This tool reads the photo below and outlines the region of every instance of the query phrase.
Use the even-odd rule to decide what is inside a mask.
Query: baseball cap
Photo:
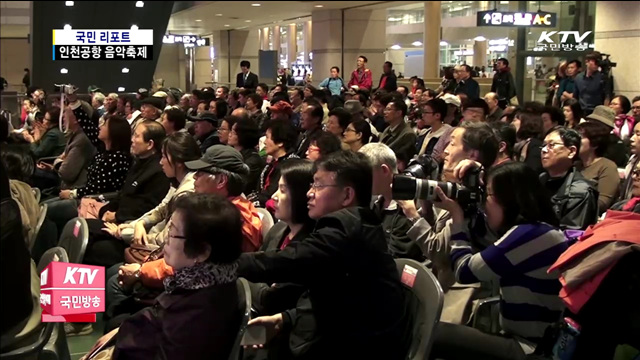
[[[461,102],[460,98],[454,95],[450,94],[447,93],[442,96],[442,100],[444,100],[446,104],[449,104],[457,106],[455,107],[459,107],[461,106]]]
[[[196,121],[207,121],[211,123],[215,126],[217,127],[218,125],[218,120],[215,114],[210,112],[204,112],[196,116],[189,116],[189,120]]]
[[[282,100],[280,101],[279,101],[275,104],[269,107],[270,112],[281,113],[286,113],[291,114],[293,111],[292,105]]]
[[[207,149],[203,156],[199,160],[189,161],[184,164],[188,169],[194,171],[210,168],[212,167],[228,171],[236,174],[245,175],[249,174],[249,168],[244,162],[242,155],[235,148],[224,145],[213,145]]]
[[[364,110],[364,108],[360,102],[361,101],[355,100],[349,100],[344,103],[344,109],[353,115],[353,114],[362,113]]]

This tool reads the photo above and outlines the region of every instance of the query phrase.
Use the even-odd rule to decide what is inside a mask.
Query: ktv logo
[[[105,311],[105,267],[57,262],[52,262],[41,272],[41,288],[40,303],[43,310],[42,317],[42,322],[95,322],[96,313]]]

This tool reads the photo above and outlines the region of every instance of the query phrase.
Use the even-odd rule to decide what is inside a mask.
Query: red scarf
[[[640,197],[634,197],[630,199],[622,208],[623,211],[633,211],[636,205],[640,203]]]

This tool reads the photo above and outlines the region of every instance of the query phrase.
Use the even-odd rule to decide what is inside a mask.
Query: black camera
[[[426,154],[423,154],[412,160],[408,163],[402,175],[409,175],[417,178],[424,179],[432,179],[437,178],[438,174],[439,166],[437,162],[430,156]]]
[[[453,200],[457,201],[459,205],[465,209],[474,206],[479,203],[482,197],[482,189],[480,185],[480,168],[469,169],[465,174],[462,184],[447,182],[443,182],[412,176],[415,174],[424,174],[424,166],[421,170],[417,168],[418,164],[414,164],[413,169],[410,165],[403,174],[394,176],[392,187],[392,198],[395,200],[408,200],[417,199],[433,201],[439,201],[435,191],[436,187],[440,187],[446,196]]]

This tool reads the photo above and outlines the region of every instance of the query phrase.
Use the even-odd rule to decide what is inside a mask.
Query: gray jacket
[[[61,189],[69,189],[78,188],[86,185],[88,168],[97,151],[83,131],[79,130],[70,134],[63,154],[64,158],[59,166],[58,171],[61,181]]]

